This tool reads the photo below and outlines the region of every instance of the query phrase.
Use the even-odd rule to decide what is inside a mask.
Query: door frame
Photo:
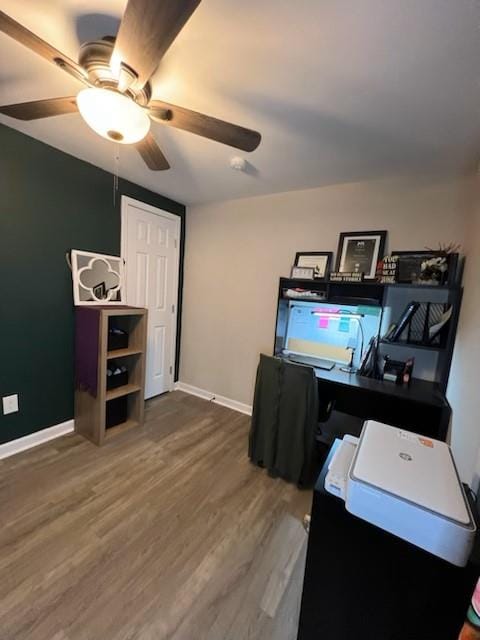
[[[130,205],[139,207],[150,213],[173,221],[176,225],[175,238],[174,277],[174,289],[175,293],[174,302],[174,313],[172,314],[171,351],[172,372],[170,378],[169,391],[173,391],[178,369],[177,357],[178,351],[179,328],[178,317],[180,294],[179,288],[180,276],[180,262],[182,235],[182,218],[180,216],[125,195],[121,195],[121,256],[124,262],[124,283],[125,291],[127,291],[128,273],[128,266],[126,262],[127,242],[127,235],[126,231],[127,225],[128,208]]]

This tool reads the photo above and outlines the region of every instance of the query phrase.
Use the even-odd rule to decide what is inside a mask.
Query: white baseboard
[[[174,384],[174,389],[190,394],[226,407],[241,413],[251,416],[252,414],[252,406],[237,401],[199,388],[179,381]]]
[[[204,390],[189,384],[178,381],[174,385],[174,390],[179,390],[184,392],[201,398],[207,400],[211,401],[215,398],[215,394]]]
[[[14,440],[0,445],[0,459],[5,458],[39,445],[56,438],[74,431],[74,419],[67,421]]]

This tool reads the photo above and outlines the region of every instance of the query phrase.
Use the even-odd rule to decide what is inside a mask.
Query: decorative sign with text
[[[383,260],[379,272],[379,278],[381,283],[386,284],[395,284],[398,280],[399,260],[399,256],[386,256]]]
[[[364,272],[330,272],[330,282],[349,283],[360,283],[364,281]]]

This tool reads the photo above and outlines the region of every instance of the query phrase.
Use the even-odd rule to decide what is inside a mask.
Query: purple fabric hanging
[[[88,391],[92,396],[97,397],[98,375],[99,324],[100,316],[100,312],[98,308],[85,307],[76,307],[76,311],[75,320],[76,324],[75,335],[75,380],[76,388]]]

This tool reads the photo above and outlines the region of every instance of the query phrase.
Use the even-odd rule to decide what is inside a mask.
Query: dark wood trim
[[[182,319],[183,297],[184,269],[185,243],[186,235],[186,213],[180,216],[180,235],[179,258],[178,290],[177,307],[176,349],[175,360],[174,383],[179,380],[180,359],[181,349]]]

